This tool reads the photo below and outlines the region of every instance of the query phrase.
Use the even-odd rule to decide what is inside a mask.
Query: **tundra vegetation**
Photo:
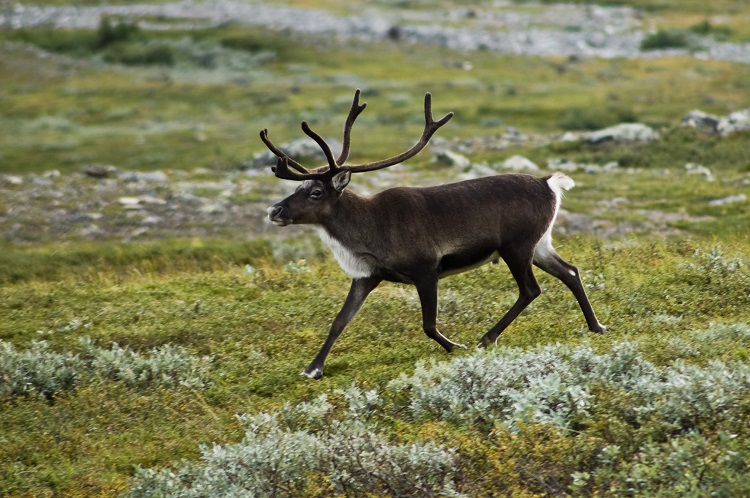
[[[599,4],[634,6],[652,31],[642,57],[611,59],[525,56],[384,41],[336,40],[238,25],[187,28],[185,20],[109,18],[90,30],[37,27],[0,29],[0,411],[0,496],[240,496],[245,489],[258,496],[742,496],[750,494],[750,244],[750,136],[747,131],[723,135],[679,124],[692,108],[721,116],[749,107],[750,65],[652,52],[659,44],[698,43],[706,35],[741,44],[750,41],[748,6],[739,1],[606,0]],[[417,292],[397,284],[380,285],[339,340],[322,379],[314,382],[298,375],[316,351],[348,289],[348,279],[310,231],[264,227],[265,209],[295,188],[250,160],[265,148],[256,133],[268,127],[279,144],[300,137],[299,122],[306,118],[325,136],[338,136],[355,87],[362,87],[370,106],[352,133],[356,163],[390,156],[422,131],[421,98],[430,90],[438,112],[457,113],[430,148],[463,153],[471,165],[445,165],[425,153],[384,174],[356,176],[349,188],[361,193],[396,185],[434,185],[497,169],[513,156],[524,156],[545,170],[547,163],[566,166],[578,185],[564,197],[555,242],[561,255],[579,268],[593,306],[609,332],[589,334],[567,287],[538,271],[542,294],[487,351],[445,352],[423,336]],[[439,326],[455,341],[472,345],[516,299],[516,286],[506,269],[489,265],[440,281]],[[621,143],[565,139],[626,121],[647,124],[660,134],[657,140]],[[314,4],[336,14],[349,14],[366,3],[328,0]],[[402,13],[434,8],[417,0],[376,4]],[[173,23],[173,29],[147,30],[148,22]],[[439,8],[466,8],[465,2],[448,1]],[[535,10],[548,1],[518,7]]]

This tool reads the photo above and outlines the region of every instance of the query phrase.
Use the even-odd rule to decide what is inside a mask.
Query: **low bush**
[[[239,417],[246,429],[245,437],[240,443],[224,446],[201,447],[202,458],[200,463],[183,463],[175,470],[138,469],[135,484],[125,496],[132,498],[151,496],[179,497],[206,496],[266,496],[289,497],[314,496],[410,496],[418,497],[463,496],[456,492],[452,480],[456,463],[454,452],[429,442],[393,443],[377,421],[383,402],[377,394],[353,388],[336,393],[346,399],[345,406],[337,408],[323,395],[312,402],[295,405],[286,404],[279,412]]]
[[[638,121],[637,117],[633,111],[627,109],[591,107],[592,108],[572,108],[565,111],[558,124],[562,129],[569,130],[595,130],[600,129],[620,123]]]
[[[659,30],[646,36],[641,40],[640,49],[645,51],[652,50],[677,49],[685,49],[692,48],[692,42],[688,33],[683,30]]]
[[[323,395],[311,403],[287,404],[277,412],[239,417],[246,428],[245,438],[238,444],[203,446],[201,463],[184,462],[173,469],[139,469],[127,497],[233,495],[251,492],[264,496],[473,496],[498,492],[594,495],[613,492],[628,495],[698,496],[713,493],[728,496],[742,494],[750,485],[748,458],[750,454],[747,421],[750,416],[750,364],[714,361],[702,367],[678,360],[662,367],[645,359],[635,342],[622,342],[599,354],[590,346],[548,345],[525,351],[517,348],[500,348],[441,362],[420,362],[413,373],[392,381],[382,396],[354,387],[336,393],[337,402]],[[720,327],[699,333],[707,337],[747,333],[746,327]],[[393,427],[406,427],[410,423],[425,427],[420,437],[407,437]],[[483,475],[489,471],[495,472],[491,481]]]
[[[60,393],[71,390],[82,383],[89,382],[114,381],[137,387],[174,387],[179,386],[195,389],[206,387],[211,358],[190,355],[182,348],[169,345],[152,349],[149,356],[142,354],[114,343],[109,350],[94,346],[90,339],[84,337],[82,341],[84,354],[60,353],[51,350],[45,341],[33,341],[26,350],[18,351],[10,344],[0,341],[0,400],[15,396],[37,393],[50,400]]]
[[[170,66],[175,63],[175,55],[174,51],[170,45],[162,43],[156,43],[154,44],[118,43],[108,47],[103,53],[103,57],[106,62],[128,65],[161,65]]]

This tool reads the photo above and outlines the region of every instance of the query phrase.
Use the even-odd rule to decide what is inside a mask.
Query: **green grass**
[[[320,382],[305,381],[297,375],[314,355],[346,293],[347,279],[329,259],[304,266],[306,271],[293,271],[268,261],[255,263],[252,275],[240,264],[218,264],[211,252],[146,252],[136,247],[130,257],[101,259],[82,272],[75,260],[61,261],[55,275],[39,275],[4,286],[0,292],[0,337],[22,350],[32,339],[45,339],[55,351],[81,352],[79,338],[86,335],[104,346],[112,341],[140,352],[168,344],[184,347],[193,354],[213,356],[209,387],[204,390],[129,388],[110,382],[81,386],[50,401],[32,396],[3,400],[1,430],[5,451],[0,491],[9,496],[50,492],[67,495],[85,490],[86,496],[110,495],[124,488],[136,465],[151,466],[197,457],[198,443],[229,443],[239,438],[239,426],[233,415],[273,409],[285,401],[299,401],[355,383],[378,390],[402,372],[410,373],[418,359],[449,359],[420,329],[419,306],[413,288],[386,284],[376,291],[336,346]],[[750,319],[746,254],[750,248],[744,239],[722,242],[716,261],[712,256],[716,243],[699,241],[610,244],[586,238],[560,240],[560,253],[580,267],[594,307],[611,332],[601,337],[589,334],[569,290],[544,274],[539,276],[545,292],[499,340],[503,345],[524,348],[559,342],[574,345],[587,341],[602,347],[624,339],[640,341],[649,359],[663,365],[672,359],[659,345],[671,338],[685,338],[716,323],[745,323]],[[514,301],[516,288],[505,267],[491,265],[441,282],[441,329],[454,340],[472,345]],[[714,351],[697,361],[743,359],[748,345]],[[11,248],[3,252],[20,260],[27,254]],[[743,266],[736,271],[728,269],[737,257]],[[414,420],[409,431],[420,431],[420,423]],[[156,272],[167,259],[171,267]]]
[[[53,168],[75,172],[88,163],[114,164],[129,169],[195,168],[232,169],[263,147],[256,134],[267,127],[278,142],[300,136],[299,123],[306,118],[322,133],[337,136],[354,88],[361,87],[369,106],[354,131],[356,159],[376,158],[389,153],[394,136],[418,136],[421,130],[421,100],[424,90],[433,92],[435,112],[456,111],[456,117],[440,135],[462,138],[495,132],[487,123],[515,126],[524,131],[550,132],[593,127],[634,119],[661,127],[674,125],[692,107],[723,115],[744,105],[750,73],[749,66],[681,58],[660,60],[614,61],[588,60],[575,62],[554,59],[526,58],[482,52],[463,54],[433,47],[414,47],[407,51],[394,42],[376,46],[354,43],[336,49],[336,58],[330,58],[330,48],[313,39],[295,39],[254,28],[230,28],[192,33],[188,50],[199,50],[200,43],[226,44],[228,53],[267,52],[276,56],[253,63],[239,74],[222,67],[212,69],[175,62],[174,67],[117,69],[64,58],[29,63],[30,53],[16,45],[7,45],[0,63],[0,74],[7,83],[0,114],[2,169],[8,172],[35,172]],[[141,33],[157,46],[186,38],[186,33]],[[455,61],[470,61],[474,69],[468,72],[454,65]],[[5,38],[16,39],[18,34],[6,31]],[[152,45],[135,45],[135,51]]]

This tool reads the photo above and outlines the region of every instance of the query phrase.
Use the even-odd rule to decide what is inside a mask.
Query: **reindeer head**
[[[425,118],[425,128],[418,142],[409,149],[396,156],[378,161],[356,165],[344,165],[349,155],[351,130],[356,119],[367,105],[359,103],[360,90],[357,88],[344,129],[342,153],[335,159],[328,144],[303,121],[301,126],[303,131],[317,143],[325,154],[328,164],[321,167],[309,170],[285,154],[269,140],[266,128],[260,132],[261,139],[278,158],[276,166],[271,168],[278,178],[303,182],[292,195],[268,208],[269,219],[276,225],[283,226],[290,224],[317,224],[335,209],[335,205],[351,178],[351,174],[385,168],[402,162],[414,156],[423,149],[435,132],[452,118],[453,113],[449,113],[439,120],[434,122],[432,115],[430,93],[426,93],[424,102]]]

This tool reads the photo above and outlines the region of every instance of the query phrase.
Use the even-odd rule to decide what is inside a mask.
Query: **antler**
[[[277,172],[280,164],[281,160],[285,160],[286,167],[285,165],[284,169],[288,170],[290,175],[293,174],[287,167],[290,165],[301,174],[309,174],[310,172],[299,163],[290,158],[282,151],[271,142],[267,135],[267,128],[260,131],[260,138],[273,154],[275,154],[279,159],[276,167],[272,167],[272,171]],[[295,178],[282,178],[285,179],[297,179]]]
[[[435,132],[452,118],[454,113],[450,112],[437,121],[432,118],[431,94],[427,92],[424,99],[425,127],[419,141],[409,149],[398,155],[387,159],[363,164],[343,166],[349,154],[351,129],[357,117],[365,108],[367,103],[359,105],[360,90],[356,89],[351,109],[345,124],[342,151],[338,158],[334,158],[330,147],[321,136],[314,132],[306,121],[302,121],[302,130],[320,146],[326,157],[328,165],[312,170],[308,170],[299,163],[290,158],[267,138],[267,130],[262,130],[260,134],[261,139],[271,151],[279,158],[276,166],[271,168],[278,178],[293,180],[322,179],[331,177],[340,171],[361,172],[377,170],[400,163],[416,155],[425,147]]]
[[[402,162],[414,156],[422,150],[427,144],[435,132],[452,118],[454,113],[450,112],[437,121],[433,121],[431,99],[431,95],[428,91],[425,95],[424,105],[425,113],[425,127],[419,141],[406,151],[396,156],[383,160],[357,165],[346,166],[342,168],[350,171],[354,173],[359,172],[371,171],[391,166]]]
[[[302,129],[309,136],[321,147],[328,161],[328,166],[309,170],[283,152],[271,142],[266,128],[260,132],[260,138],[273,154],[278,157],[276,166],[272,166],[272,170],[278,178],[293,180],[303,180],[315,178],[319,178],[321,174],[334,174],[339,170],[339,166],[345,162],[349,155],[351,130],[355,120],[365,108],[367,103],[359,104],[359,99],[361,92],[358,88],[355,93],[351,108],[345,124],[344,130],[342,151],[338,158],[334,160],[329,146],[322,137],[313,131],[306,122],[302,122]],[[290,166],[296,171],[291,171]]]
[[[359,105],[360,89],[356,89],[351,109],[345,124],[343,138],[343,144],[341,153],[336,160],[336,165],[341,166],[347,159],[349,154],[351,129],[358,115],[364,110],[367,105],[366,103]]]

